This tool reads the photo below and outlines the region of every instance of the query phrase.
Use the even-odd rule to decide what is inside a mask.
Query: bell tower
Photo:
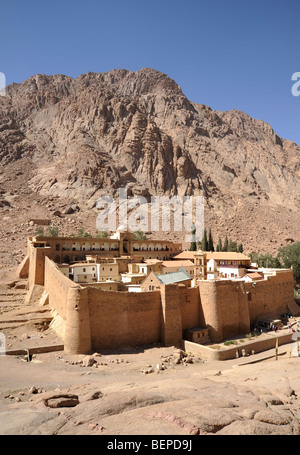
[[[206,252],[202,251],[203,250],[199,250],[194,253],[194,275],[195,285],[197,280],[206,280],[207,278],[207,261]]]

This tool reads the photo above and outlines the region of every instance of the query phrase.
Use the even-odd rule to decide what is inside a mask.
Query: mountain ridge
[[[129,196],[142,195],[148,198],[153,195],[205,196],[206,223],[213,227],[215,237],[229,235],[240,240],[252,250],[258,242],[256,250],[274,251],[288,238],[299,239],[300,179],[300,147],[292,141],[279,137],[269,123],[254,118],[237,109],[226,111],[213,110],[208,106],[190,101],[176,82],[165,74],[148,67],[134,72],[122,68],[102,73],[87,73],[74,78],[63,75],[35,75],[21,83],[7,86],[5,97],[0,97],[0,160],[1,166],[0,183],[5,195],[14,191],[10,178],[15,182],[15,191],[32,201],[42,201],[36,209],[39,213],[52,217],[46,202],[54,198],[56,205],[74,202],[80,207],[80,213],[72,215],[74,219],[86,212],[86,220],[95,214],[94,209],[97,198],[107,193],[115,196],[119,188],[126,187]],[[16,206],[26,219],[26,211]],[[266,239],[266,228],[270,231]]]

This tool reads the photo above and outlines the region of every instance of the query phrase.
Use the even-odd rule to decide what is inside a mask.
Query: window
[[[60,245],[58,244],[56,244],[56,251],[59,251],[60,249]]]
[[[87,269],[83,268],[83,272],[86,272],[86,270]]]

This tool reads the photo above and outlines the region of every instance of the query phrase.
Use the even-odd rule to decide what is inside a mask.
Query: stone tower
[[[207,261],[206,252],[202,251],[203,250],[199,250],[194,253],[194,275],[195,285],[198,279],[199,280],[206,280],[207,278]]]

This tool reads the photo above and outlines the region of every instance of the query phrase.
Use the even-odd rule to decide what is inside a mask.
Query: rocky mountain
[[[300,147],[293,142],[279,137],[269,124],[261,120],[257,120],[238,110],[221,112],[188,100],[178,85],[166,75],[152,69],[143,69],[135,73],[125,70],[115,70],[105,73],[87,73],[75,79],[62,75],[36,75],[20,84],[12,84],[6,88],[6,96],[0,96],[0,208],[2,212],[1,238],[8,242],[13,232],[14,238],[27,235],[29,217],[49,218],[65,232],[79,226],[96,231],[96,200],[103,194],[115,195],[119,188],[126,187],[129,195],[143,195],[149,199],[151,195],[203,195],[205,199],[205,219],[207,227],[211,226],[215,240],[226,235],[243,243],[246,250],[275,252],[280,245],[299,239],[300,179]],[[74,203],[77,209],[64,216],[65,207]],[[61,217],[53,216],[58,210],[62,213]],[[180,240],[182,236],[179,232],[174,238]]]

